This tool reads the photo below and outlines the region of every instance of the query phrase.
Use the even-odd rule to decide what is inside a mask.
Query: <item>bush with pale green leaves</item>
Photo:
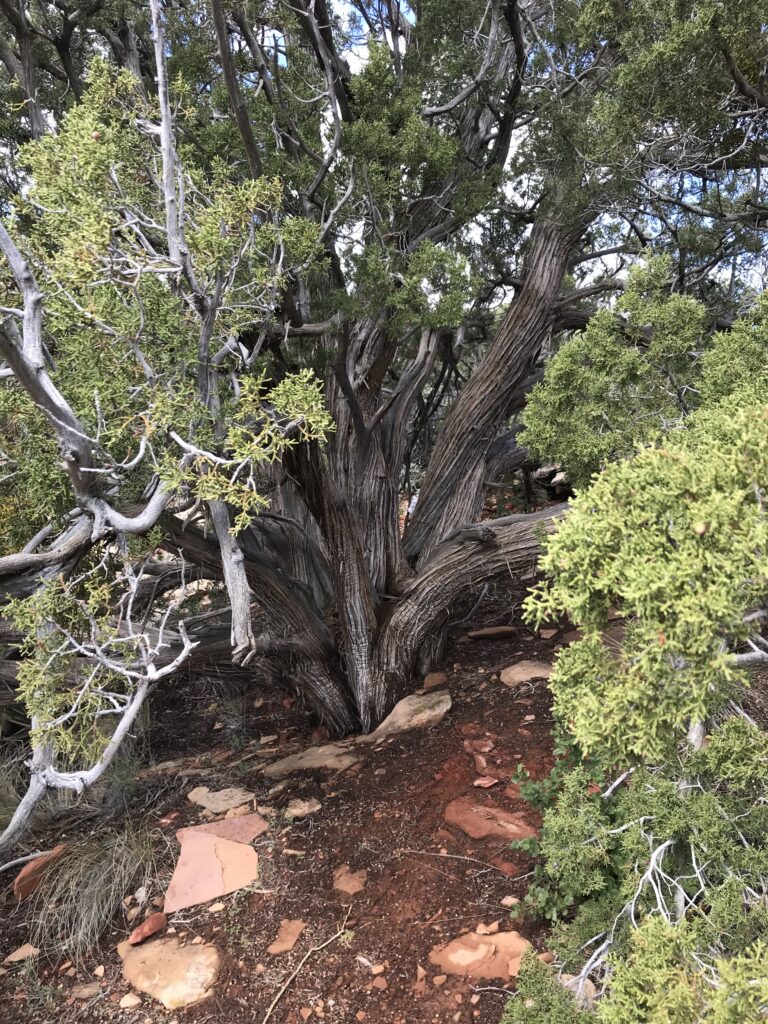
[[[704,306],[670,291],[665,262],[655,261],[632,276],[623,298],[554,356],[526,411],[525,441],[544,457],[560,462],[578,486],[569,511],[543,543],[542,578],[526,598],[525,617],[535,626],[568,618],[581,637],[559,652],[549,681],[557,721],[572,746],[556,797],[544,813],[542,834],[533,851],[541,856],[522,912],[546,916],[555,923],[550,941],[560,968],[593,980],[599,992],[594,1017],[605,1024],[756,1024],[768,1014],[768,990],[763,962],[768,924],[768,734],[739,711],[752,666],[768,660],[768,648],[761,634],[768,607],[768,309],[764,296],[728,330],[712,331]],[[539,963],[525,962],[518,997],[509,1005],[505,1022],[583,1021],[584,1010]],[[620,638],[608,626],[617,613],[623,622]]]
[[[560,654],[551,681],[556,711],[585,751],[599,750],[617,762],[631,756],[667,757],[690,720],[704,719],[737,693],[747,679],[730,654],[734,646],[754,633],[755,623],[749,616],[768,596],[768,525],[763,492],[768,485],[768,406],[748,406],[694,423],[670,436],[663,445],[642,449],[633,459],[612,463],[573,502],[568,516],[547,543],[541,566],[546,577],[528,596],[526,607],[530,621],[538,623],[567,614],[584,635]],[[620,647],[603,638],[610,608],[617,608],[628,623]]]

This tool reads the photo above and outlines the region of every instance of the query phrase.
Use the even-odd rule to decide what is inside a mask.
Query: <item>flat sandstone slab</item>
[[[220,970],[220,957],[217,949],[209,944],[182,946],[177,937],[173,936],[150,941],[140,946],[131,946],[125,941],[118,946],[118,952],[123,962],[123,976],[136,989],[149,995],[160,1002],[168,1009],[175,1009],[191,1005],[209,997]]]
[[[217,791],[211,791],[208,787],[199,786],[188,793],[187,799],[215,814],[221,814],[247,803],[254,799],[254,793],[239,787],[232,787]]]
[[[428,728],[440,722],[451,708],[452,702],[450,694],[446,692],[429,693],[413,694],[398,702],[392,711],[371,734],[358,738],[357,743],[377,743],[390,736],[421,728]]]
[[[350,767],[358,762],[358,756],[346,746],[341,744],[329,744],[320,746],[315,746],[277,761],[267,766],[264,770],[264,775],[268,777],[281,777],[294,772],[316,770],[336,771]]]
[[[445,821],[457,827],[473,839],[494,838],[501,838],[513,841],[538,837],[538,831],[527,822],[525,812],[508,812],[494,805],[487,805],[466,796],[455,799],[446,806],[444,813]]]
[[[515,930],[487,935],[471,932],[454,939],[446,945],[434,948],[429,956],[430,962],[446,973],[480,979],[505,979],[517,977],[522,957],[531,944]]]
[[[500,674],[500,679],[503,684],[510,687],[529,682],[534,679],[547,679],[554,668],[551,663],[532,660],[524,660],[502,670]]]
[[[216,899],[242,888],[257,880],[259,872],[259,860],[257,852],[250,846],[194,829],[183,829],[178,833],[181,844],[181,852],[165,896],[163,910],[167,914]]]

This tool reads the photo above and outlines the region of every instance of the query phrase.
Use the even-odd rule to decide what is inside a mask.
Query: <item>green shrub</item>
[[[516,995],[506,1006],[501,1024],[586,1024],[594,1019],[592,1014],[579,1009],[574,995],[556,980],[553,968],[542,963],[530,949],[523,956]]]

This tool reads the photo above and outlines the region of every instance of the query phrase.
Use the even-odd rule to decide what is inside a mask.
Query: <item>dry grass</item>
[[[23,758],[21,753],[15,748],[9,745],[7,749],[0,750],[0,832],[7,826],[20,800],[25,788]]]
[[[209,691],[211,698],[210,708],[222,726],[222,738],[226,737],[226,742],[235,750],[241,750],[249,737],[248,716],[252,692],[252,687],[249,681],[238,678],[220,678],[212,677],[209,682]]]
[[[740,702],[744,709],[763,729],[768,730],[768,670],[760,668],[753,670],[751,674],[750,685],[741,698]]]
[[[147,828],[126,822],[122,827],[105,830],[72,842],[46,873],[42,883],[32,899],[30,941],[36,946],[74,960],[81,960],[97,942],[121,905],[123,898],[148,881],[154,870],[154,852],[152,835]]]

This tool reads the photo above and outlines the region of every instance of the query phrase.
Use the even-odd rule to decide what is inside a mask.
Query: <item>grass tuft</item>
[[[0,753],[0,832],[6,828],[17,807],[24,789],[23,775],[24,769],[22,756],[16,752],[8,752],[3,749]]]
[[[146,828],[127,822],[123,827],[111,829],[72,842],[45,874],[42,883],[32,898],[30,942],[44,950],[53,951],[72,960],[81,960],[96,943],[121,905],[123,898],[138,887],[147,883],[154,870],[154,852],[151,832]]]

